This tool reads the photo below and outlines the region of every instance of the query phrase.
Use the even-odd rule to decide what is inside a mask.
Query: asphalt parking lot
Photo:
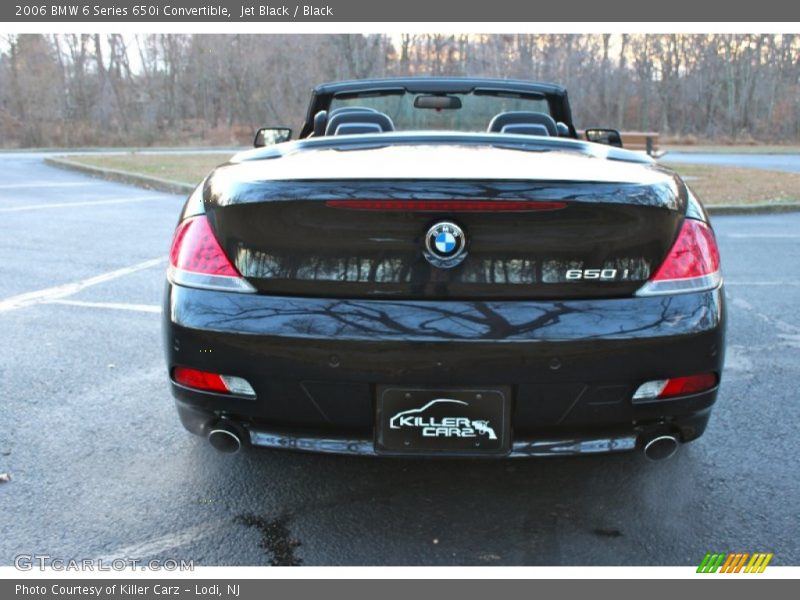
[[[194,560],[197,565],[305,564],[310,565],[518,565],[697,565],[707,551],[775,552],[774,564],[800,564],[800,464],[798,460],[800,353],[800,214],[715,217],[729,296],[728,354],[720,398],[706,435],[667,461],[652,464],[638,454],[515,461],[419,461],[320,456],[262,450],[224,456],[181,428],[169,396],[161,348],[159,311],[168,247],[182,198],[101,181],[45,166],[36,155],[0,154],[0,364],[0,471],[12,477],[0,486],[0,564],[10,565],[18,554],[43,554],[63,558],[166,558]]]

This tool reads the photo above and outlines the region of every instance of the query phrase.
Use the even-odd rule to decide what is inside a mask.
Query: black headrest
[[[377,112],[376,110],[368,107],[348,106],[333,109],[330,113],[324,110],[319,111],[314,115],[313,124],[313,137],[320,137],[325,135],[328,118],[340,113],[361,112]]]
[[[345,106],[336,108],[331,111],[329,116],[333,116],[337,114],[356,112],[378,112],[376,109],[368,107],[356,106]]]
[[[524,135],[546,136],[550,135],[545,125],[537,124],[520,123],[518,124],[510,124],[503,127],[502,126],[501,133]]]
[[[317,112],[314,116],[313,125],[313,133],[314,137],[318,137],[324,135],[327,122],[328,114],[326,110],[322,110]]]
[[[381,132],[394,131],[394,125],[390,118],[385,114],[375,111],[351,111],[333,114],[329,117],[325,132],[325,136],[335,135],[340,125],[347,123],[374,124],[378,126]]]
[[[382,131],[381,126],[376,123],[352,122],[346,122],[337,126],[334,135],[338,136],[342,135],[346,135],[370,133],[381,133]]]
[[[558,136],[558,132],[555,120],[550,115],[540,112],[518,111],[502,112],[495,116],[491,121],[488,128],[488,132],[501,132],[505,126],[513,124],[537,124],[545,126],[550,136]]]

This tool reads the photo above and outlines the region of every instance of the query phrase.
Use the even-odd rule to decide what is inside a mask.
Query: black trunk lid
[[[583,298],[631,296],[663,261],[676,236],[685,210],[685,190],[678,180],[667,176],[663,181],[642,183],[604,181],[440,180],[421,179],[273,180],[222,185],[213,179],[205,188],[205,208],[220,243],[243,275],[263,294],[352,298],[374,297],[434,299]],[[451,269],[434,266],[425,255],[425,236],[431,227],[442,221],[454,222],[465,232],[467,258]],[[512,202],[526,202],[525,210],[513,210]],[[470,207],[480,201],[479,211]]]

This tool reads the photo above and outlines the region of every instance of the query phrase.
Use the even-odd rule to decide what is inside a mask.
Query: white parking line
[[[762,234],[740,233],[726,233],[721,236],[738,239],[800,239],[800,234]]]
[[[119,310],[153,313],[162,313],[161,305],[123,303],[107,302],[95,302],[71,300],[48,300],[46,304],[57,304],[70,306]]]
[[[32,183],[10,184],[0,184],[0,189],[12,189],[35,188],[73,187],[84,186],[92,186],[101,185],[105,182],[95,181],[80,181],[76,182],[48,182]]]
[[[105,273],[79,281],[10,297],[0,301],[0,313],[64,298],[73,295],[86,288],[115,279],[142,270],[163,264],[166,260],[166,256],[149,260],[133,265]]]
[[[0,208],[0,212],[16,212],[57,208],[61,208],[81,206],[117,204],[146,201],[163,200],[169,196],[144,196],[142,197],[129,197],[99,200],[72,202],[51,203],[27,205],[3,208]]]
[[[221,529],[226,523],[221,521],[213,523],[199,525],[151,539],[140,543],[118,548],[96,559],[105,563],[110,563],[115,559],[143,559],[161,554],[168,550],[174,549],[205,538]]]
[[[737,281],[725,280],[725,285],[732,285],[755,286],[800,286],[800,281]]]
[[[800,327],[791,323],[773,317],[765,313],[758,311],[751,303],[744,299],[739,297],[730,298],[732,305],[747,311],[752,315],[773,326],[779,331],[778,337],[783,338],[796,338],[800,341]]]

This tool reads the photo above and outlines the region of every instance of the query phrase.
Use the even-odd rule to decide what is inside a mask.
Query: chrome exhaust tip
[[[212,447],[221,452],[231,454],[237,453],[242,448],[242,441],[238,432],[231,427],[224,424],[218,424],[208,432],[208,440]]]
[[[643,450],[644,454],[649,460],[656,461],[667,459],[673,456],[678,451],[679,441],[674,435],[659,435],[648,440],[644,445]]]

